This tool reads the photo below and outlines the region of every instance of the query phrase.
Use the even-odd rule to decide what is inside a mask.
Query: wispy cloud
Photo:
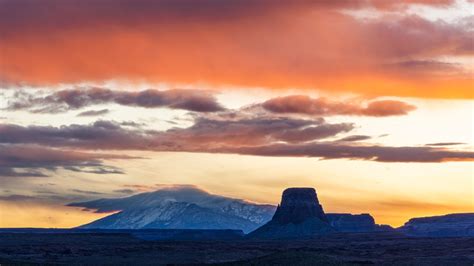
[[[87,190],[75,189],[71,189],[70,191],[83,194],[94,195],[103,195],[104,193],[93,191]]]
[[[314,157],[326,159],[354,159],[375,161],[382,162],[417,162],[421,163],[455,161],[474,161],[474,152],[470,151],[460,151],[426,147],[408,146],[404,147],[378,146],[364,146],[342,145],[331,143],[326,143],[293,144],[276,144],[254,147],[241,147],[218,150],[215,152],[223,152],[252,155],[265,156],[307,157]]]
[[[437,143],[430,143],[425,145],[428,146],[452,146],[463,145],[467,143],[457,142],[439,142]]]
[[[367,140],[372,138],[371,136],[363,135],[352,135],[340,139],[337,141],[346,142],[351,142]]]
[[[91,110],[82,112],[77,115],[77,116],[81,117],[90,116],[101,116],[106,114],[110,112],[108,109],[103,109],[101,110]]]
[[[264,117],[238,120],[216,120],[204,118],[197,118],[193,126],[186,128],[175,128],[165,131],[155,131],[132,128],[126,128],[115,122],[99,120],[89,125],[74,125],[58,127],[46,126],[22,126],[11,124],[0,124],[0,143],[16,144],[23,143],[36,144],[59,147],[74,147],[86,149],[126,149],[149,150],[193,150],[202,147],[213,147],[225,145],[256,145],[264,143],[271,143],[281,141],[296,143],[322,139],[352,130],[353,125],[349,123],[329,124],[320,119],[309,120],[288,118],[268,118]]]
[[[358,140],[362,140],[360,136],[350,136],[345,140],[328,141],[324,139],[343,133],[350,132],[354,126],[350,123],[330,124],[321,119],[311,120],[287,118],[273,118],[264,117],[260,118],[231,120],[214,120],[206,118],[198,118],[193,126],[186,128],[175,128],[165,131],[154,131],[124,128],[117,123],[109,121],[98,121],[90,125],[76,125],[57,127],[46,127],[7,125],[0,126],[0,143],[11,144],[25,143],[58,147],[74,147],[82,149],[173,151],[246,154],[250,155],[267,156],[313,157],[331,159],[341,158],[367,160],[383,162],[436,162],[470,160],[474,160],[474,155],[473,151],[453,150],[440,147],[420,146],[397,147],[385,146],[376,146],[359,142],[355,145],[350,143]],[[98,167],[97,173],[102,173],[100,165],[92,165]],[[81,168],[82,171],[88,171],[88,168]],[[75,165],[71,165],[69,169],[74,169]],[[117,171],[113,169],[104,173]]]
[[[47,177],[50,171],[54,171],[60,168],[80,172],[89,172],[105,174],[110,173],[119,174],[124,172],[117,167],[104,165],[102,160],[111,159],[131,159],[136,157],[121,155],[81,152],[69,150],[55,149],[34,145],[0,145],[0,177]]]
[[[157,108],[164,107],[174,109],[180,109],[198,112],[210,112],[223,111],[224,109],[209,92],[192,90],[159,90],[127,91],[113,90],[106,88],[92,87],[90,88],[80,88],[56,91],[44,96],[36,96],[34,92],[17,91],[9,102],[7,109],[12,110],[26,110],[36,113],[56,113],[79,109],[90,106],[100,104],[113,103],[121,105],[149,108]],[[107,113],[107,109],[96,111],[88,111],[78,114],[81,116],[88,116],[99,115]]]

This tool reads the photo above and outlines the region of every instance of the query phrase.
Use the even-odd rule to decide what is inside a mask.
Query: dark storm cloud
[[[21,145],[0,145],[0,177],[47,177],[49,171],[54,171],[60,168],[82,172],[118,173],[122,173],[120,169],[112,166],[103,165],[103,160],[108,159],[130,159],[135,157],[116,155],[92,153],[81,152],[66,150],[53,149],[34,145]]]
[[[282,114],[288,113],[292,114],[321,115],[325,116],[332,115],[344,115],[367,116],[380,117],[405,115],[416,109],[416,107],[401,101],[389,100],[377,100],[366,103],[354,102],[347,102],[333,101],[323,98],[314,98],[304,95],[293,95],[289,96],[279,97],[265,101],[261,105],[264,109],[270,112]]]
[[[82,88],[62,90],[54,92],[45,96],[35,96],[35,93],[31,93],[23,91],[19,91],[14,94],[13,98],[9,101],[7,109],[12,110],[26,110],[37,113],[56,113],[79,109],[89,106],[100,104],[114,103],[120,105],[150,108],[157,108],[164,107],[174,109],[179,109],[198,112],[210,112],[223,111],[224,109],[209,92],[196,90],[155,90],[151,89],[140,91],[127,91],[113,90],[105,88],[92,87],[90,88]],[[107,113],[107,109],[97,111],[89,111],[78,114],[84,116],[99,115]]]

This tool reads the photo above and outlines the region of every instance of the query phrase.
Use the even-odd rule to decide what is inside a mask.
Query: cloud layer
[[[265,156],[312,157],[327,159],[355,159],[385,162],[434,162],[457,161],[474,161],[474,153],[470,151],[448,149],[444,147],[419,146],[403,147],[393,147],[376,145],[360,142],[369,138],[368,136],[350,136],[332,141],[328,139],[351,131],[355,125],[348,123],[330,124],[321,119],[265,118],[267,117],[249,119],[223,120],[204,118],[197,118],[193,126],[186,128],[175,128],[165,131],[155,131],[124,128],[120,124],[109,121],[98,121],[90,125],[75,125],[59,127],[43,127],[33,126],[25,127],[16,125],[6,124],[0,126],[0,143],[7,144],[32,144],[57,147],[77,148],[93,150],[129,150],[174,151],[241,154]],[[68,170],[75,169],[73,164]]]
[[[377,100],[370,102],[365,106],[361,103],[347,102],[337,102],[322,98],[313,98],[303,95],[294,95],[290,96],[279,97],[265,101],[261,106],[266,110],[275,113],[285,114],[287,113],[324,116],[333,115],[347,115],[370,116],[380,117],[385,116],[392,116],[405,115],[409,112],[416,109],[416,107],[401,101],[389,100]]]
[[[348,100],[344,101],[338,100],[330,100],[326,98],[314,98],[304,95],[292,95],[275,98],[243,108],[245,110],[226,110],[216,99],[213,95],[206,91],[188,90],[155,90],[151,89],[136,92],[115,90],[104,88],[83,88],[81,89],[71,89],[52,92],[43,96],[36,96],[34,92],[18,91],[8,100],[7,110],[13,111],[18,110],[27,110],[34,113],[57,113],[79,109],[100,104],[112,103],[127,106],[150,108],[163,108],[180,109],[204,113],[221,112],[225,111],[229,113],[233,112],[252,111],[256,112],[262,110],[251,110],[259,108],[264,111],[276,114],[295,114],[317,116],[316,117],[338,115],[384,117],[405,115],[417,108],[413,105],[397,100]],[[108,113],[109,109],[83,111],[77,116],[94,116]]]
[[[212,120],[204,118],[198,118],[193,126],[186,128],[173,128],[164,132],[148,130],[128,129],[113,121],[98,121],[88,125],[74,125],[58,127],[46,126],[22,126],[11,124],[0,124],[0,143],[11,144],[36,144],[55,147],[72,147],[84,149],[114,149],[198,151],[213,147],[219,147],[229,145],[255,145],[282,141],[293,143],[312,141],[329,137],[352,130],[353,125],[349,123],[329,124],[320,119],[309,120],[286,118],[257,118],[232,121],[228,120]]]
[[[54,171],[60,168],[77,172],[83,172],[99,174],[123,174],[122,169],[112,166],[104,165],[102,160],[127,159],[133,159],[134,157],[119,155],[106,154],[47,148],[43,146],[18,144],[20,145],[10,145],[0,144],[0,177],[47,177],[47,171]]]
[[[224,152],[263,156],[309,157],[316,157],[326,159],[341,159],[339,158],[366,160],[382,162],[435,162],[458,161],[474,161],[474,152],[468,151],[457,151],[427,147],[402,147],[370,146],[362,145],[358,146],[344,145],[329,143],[310,143],[308,144],[299,144],[295,145],[279,144],[255,147],[243,147],[224,150]]]
[[[22,91],[16,92],[8,107],[9,110],[28,110],[32,112],[43,113],[56,113],[83,108],[88,106],[100,104],[113,103],[122,105],[149,108],[167,107],[173,109],[180,109],[198,112],[209,112],[222,111],[224,109],[209,92],[204,91],[186,90],[154,90],[152,89],[140,91],[122,91],[96,87],[94,88],[82,88],[62,90],[43,96],[35,96],[35,94]],[[80,115],[98,115],[97,111],[96,112],[82,113]],[[99,114],[106,113],[103,109]]]
[[[87,81],[103,81],[113,79],[142,80],[153,82],[228,84],[253,87],[258,86],[273,88],[317,88],[332,91],[347,91],[361,94],[453,98],[473,98],[469,72],[460,63],[444,62],[439,58],[473,56],[472,27],[466,26],[473,18],[465,18],[465,22],[430,21],[415,15],[401,15],[395,12],[380,13],[408,8],[413,2],[443,8],[455,1],[376,1],[302,1],[230,0],[226,1],[208,0],[160,0],[156,1],[138,0],[100,1],[93,4],[78,1],[68,2],[53,0],[40,1],[24,0],[5,0],[0,3],[0,40],[3,58],[0,62],[2,82],[37,84],[75,83]],[[379,14],[373,18],[361,20],[340,10],[360,10],[374,6]]]

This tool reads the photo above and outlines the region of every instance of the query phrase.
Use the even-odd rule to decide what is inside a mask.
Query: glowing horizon
[[[284,188],[300,186],[315,187],[326,212],[370,213],[378,223],[400,226],[410,218],[460,212],[474,212],[474,39],[474,2],[468,0],[408,1],[361,0],[333,1],[197,0],[139,0],[103,1],[88,5],[79,2],[0,0],[0,185],[0,227],[74,227],[105,216],[66,206],[69,202],[127,196],[156,189],[161,185],[193,185],[210,193],[260,203],[277,204]]]

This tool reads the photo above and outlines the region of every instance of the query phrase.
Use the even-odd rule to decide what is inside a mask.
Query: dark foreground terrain
[[[66,231],[49,232],[33,231],[12,232],[0,231],[0,265],[73,264],[89,265],[93,264],[122,265],[185,264],[250,265],[365,265],[369,264],[384,265],[474,265],[474,238],[416,238],[404,236],[398,233],[336,234],[308,239],[290,240],[246,240],[241,238],[222,240],[160,240],[147,240],[141,239],[127,232],[78,232],[70,233]]]

